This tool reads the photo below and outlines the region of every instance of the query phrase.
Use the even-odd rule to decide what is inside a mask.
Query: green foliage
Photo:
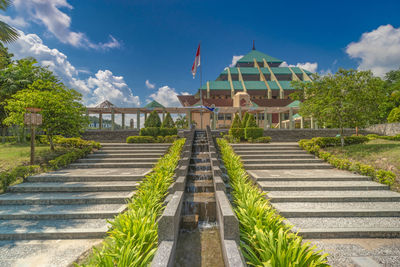
[[[140,129],[139,135],[142,136],[147,136],[158,137],[156,136],[160,135],[160,128],[158,127],[148,127]]]
[[[396,107],[398,108],[393,108],[389,114],[387,119],[388,123],[393,123],[400,122],[400,107]]]
[[[67,167],[70,163],[74,162],[77,160],[86,156],[92,151],[92,147],[85,147],[83,148],[73,148],[72,151],[66,153],[54,159],[49,161],[48,163],[51,169],[55,169],[63,168]]]
[[[160,128],[159,135],[162,136],[177,135],[178,131],[177,128]]]
[[[144,124],[145,128],[152,127],[161,127],[161,121],[157,112],[157,111],[153,110],[147,118]]]
[[[169,112],[168,111],[161,126],[163,128],[174,128],[176,127],[174,122]]]
[[[248,127],[244,129],[245,131],[245,139],[248,140],[252,139],[253,140],[263,136],[264,132],[264,130],[262,128],[258,127]],[[249,121],[251,120],[250,118]]]
[[[169,152],[157,162],[151,173],[147,175],[140,185],[134,197],[128,203],[128,208],[126,212],[118,215],[111,223],[111,227],[108,232],[108,236],[101,249],[94,249],[94,254],[86,266],[125,266],[123,267],[149,266],[156,252],[158,239],[157,232],[157,220],[161,214],[165,206],[163,202],[168,193],[168,188],[173,181],[174,172],[179,160],[181,150],[185,142],[185,139],[178,140],[169,148]]]
[[[305,139],[299,141],[299,146],[303,149],[313,154],[314,154],[335,167],[344,170],[348,170],[353,171],[357,173],[375,178],[375,180],[381,183],[389,185],[389,186],[393,184],[395,180],[395,175],[393,172],[379,169],[375,169],[373,166],[356,161],[352,161],[347,159],[340,158],[332,154],[321,149],[322,147],[335,146],[340,146],[340,141],[334,140],[332,138],[328,138],[322,139],[320,136],[319,138]],[[365,139],[360,138],[363,136],[351,136],[353,137],[348,137],[346,145],[365,143]],[[367,136],[363,137],[368,140]]]
[[[40,170],[40,166],[36,165],[32,165],[28,166],[19,166],[9,171],[3,172],[0,173],[0,182],[1,190],[4,191],[8,188],[9,185],[14,183],[19,179],[24,179],[29,176],[39,172]]]
[[[250,181],[239,156],[235,154],[233,150],[226,141],[218,138],[217,142],[220,149],[223,161],[230,179],[230,184],[233,190],[232,194],[235,205],[234,210],[239,220],[240,235],[241,243],[240,241],[241,249],[249,265],[256,266],[327,266],[326,261],[327,254],[320,255],[315,246],[310,246],[310,243],[302,243],[302,238],[294,233],[290,232],[291,226],[287,225],[283,223],[284,219],[272,207],[266,197],[265,193],[262,192]]]
[[[231,125],[231,128],[245,128],[243,127],[242,126],[242,122],[238,114],[236,113],[233,121]]]
[[[247,119],[245,128],[251,128],[258,127],[258,126],[254,117],[253,114],[249,114],[248,117],[248,119]]]
[[[396,141],[400,141],[400,134],[393,136],[380,136],[376,134],[369,134],[365,136],[370,140],[380,139]]]
[[[388,93],[381,79],[373,76],[372,72],[368,71],[361,71],[340,69],[336,74],[323,76],[314,75],[313,82],[306,83],[302,82],[292,82],[297,91],[291,97],[303,101],[300,107],[300,113],[303,117],[312,116],[320,124],[324,124],[327,126],[340,128],[343,136],[343,128],[348,127],[354,128],[357,127],[362,128],[370,124],[376,123],[381,121],[382,106],[387,100]]]
[[[9,43],[17,40],[18,39],[19,35],[18,31],[6,23],[2,21],[0,21],[0,41],[5,43]],[[0,8],[3,12],[4,11],[11,5],[12,5],[12,1],[10,0],[1,0],[0,3]]]
[[[172,143],[176,141],[177,139],[178,141],[178,136],[176,135],[168,135],[163,137],[161,138],[163,138],[162,142],[165,143]],[[157,139],[159,138],[158,136]]]
[[[128,136],[126,140],[127,143],[153,143],[155,142],[155,138],[152,136]]]
[[[233,136],[233,138],[241,140],[244,139],[245,135],[244,128],[230,128],[229,131],[229,135]]]
[[[259,137],[255,139],[252,139],[251,142],[254,143],[269,143],[271,141],[271,137],[267,136],[262,136],[264,137]]]
[[[98,142],[93,141],[89,140],[84,140],[80,138],[69,138],[59,137],[54,140],[55,143],[60,145],[64,147],[71,148],[87,148],[87,147],[91,149],[100,149],[101,147],[100,143]]]
[[[241,128],[246,128],[247,126],[247,122],[250,116],[251,115],[247,112],[246,111],[242,118],[241,124]]]

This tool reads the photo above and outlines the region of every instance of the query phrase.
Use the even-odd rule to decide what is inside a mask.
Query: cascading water
[[[181,229],[178,240],[175,261],[175,266],[179,267],[188,266],[192,267],[201,266],[224,266],[222,255],[219,233],[216,215],[216,204],[211,164],[208,143],[205,131],[196,131],[192,147],[192,156],[190,160],[189,170],[187,177],[182,213]]]

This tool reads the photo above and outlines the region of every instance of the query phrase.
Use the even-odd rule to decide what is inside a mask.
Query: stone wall
[[[379,124],[373,125],[365,129],[367,132],[382,135],[392,136],[395,135],[400,134],[400,123],[389,123],[385,124]]]
[[[82,138],[86,140],[92,140],[100,142],[103,142],[108,143],[106,142],[115,143],[125,143],[127,137],[132,136],[139,135],[139,131],[135,130],[113,130],[115,131],[107,130],[88,130],[82,134]]]

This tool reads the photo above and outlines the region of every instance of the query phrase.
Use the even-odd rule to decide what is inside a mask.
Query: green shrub
[[[393,123],[400,122],[400,107],[396,107],[398,108],[393,108],[389,114],[387,120],[389,123]]]
[[[55,144],[61,145],[61,146],[69,148],[83,148],[90,147],[91,149],[94,148],[98,149],[102,147],[101,146],[99,142],[92,141],[88,140],[84,140],[80,138],[70,138],[58,137],[53,140]]]
[[[394,183],[396,176],[393,172],[384,170],[378,170],[377,172],[376,170],[375,176],[378,181],[383,184],[391,185]]]
[[[245,127],[242,127],[242,123],[240,118],[238,114],[236,113],[233,121],[231,125],[231,128],[243,128]]]
[[[269,143],[271,141],[271,137],[267,136],[262,136],[264,137],[259,137],[253,140],[254,143]]]
[[[365,136],[370,140],[374,140],[379,138],[379,135],[375,134],[369,134]]]
[[[229,135],[234,136],[232,137],[240,140],[244,139],[244,128],[230,128],[229,131]]]
[[[166,143],[172,143],[176,141],[177,139],[178,141],[178,136],[176,135],[168,135],[164,137],[163,138],[163,142]]]
[[[142,136],[151,136],[156,137],[160,135],[160,128],[156,127],[148,127],[140,129],[139,135]]]
[[[227,170],[232,190],[232,195],[234,203],[234,210],[239,220],[240,236],[241,241],[240,246],[247,263],[252,266],[327,266],[326,261],[327,254],[320,255],[320,251],[316,251],[314,246],[310,246],[310,243],[302,243],[302,238],[296,234],[290,232],[291,226],[283,223],[284,219],[276,211],[270,204],[264,193],[250,181],[239,156],[235,154],[232,148],[224,139],[218,139],[217,142],[221,152],[222,159]]]
[[[161,121],[157,112],[157,111],[153,110],[147,118],[144,124],[145,128],[152,127],[161,127]]]
[[[261,128],[257,127],[248,127],[244,129],[245,131],[245,138],[246,140],[253,139],[253,140],[263,136],[264,132],[265,131]]]
[[[116,216],[113,221],[110,221],[111,227],[108,232],[108,236],[104,242],[101,248],[92,250],[94,253],[86,266],[149,266],[157,249],[158,238],[157,231],[158,225],[157,220],[165,207],[164,200],[168,193],[168,188],[172,184],[174,172],[180,158],[180,154],[186,139],[179,139],[170,147],[168,153],[158,161],[151,173],[147,174],[141,183],[135,195],[128,203],[127,211]]]
[[[249,119],[250,115],[248,112],[245,112],[245,113],[242,118],[241,125],[240,127],[242,128],[246,128],[248,119]]]
[[[155,142],[155,138],[152,136],[128,136],[126,140],[127,143],[153,143]]]
[[[0,174],[1,190],[5,191],[8,187],[10,185],[14,183],[19,179],[23,179],[23,180],[27,177],[33,174],[40,172],[40,166],[36,165],[32,165],[28,166],[18,166],[11,170],[2,172]]]
[[[317,145],[323,148],[324,147],[337,146],[341,146],[341,141],[340,137],[316,137],[311,139],[311,141],[315,143]],[[346,145],[361,144],[366,142],[370,139],[369,138],[365,136],[348,136],[344,137],[344,144]]]
[[[176,126],[169,112],[168,111],[165,117],[163,122],[162,123],[161,128],[175,128]]]
[[[164,136],[177,135],[178,131],[178,129],[176,128],[163,128],[161,127],[159,131],[159,135],[162,136]]]
[[[249,114],[249,116],[246,123],[246,127],[244,128],[258,128],[258,126],[253,114]]]
[[[54,159],[49,161],[48,164],[52,169],[57,169],[66,167],[71,163],[75,161],[88,155],[92,150],[92,149],[90,146],[83,148],[75,148],[71,151],[64,154]]]

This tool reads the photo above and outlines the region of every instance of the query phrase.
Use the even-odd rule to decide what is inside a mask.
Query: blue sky
[[[86,105],[94,105],[106,99],[120,106],[143,106],[150,100],[155,99],[165,105],[172,106],[178,105],[176,94],[195,92],[199,85],[199,79],[193,80],[190,70],[198,43],[202,41],[202,54],[203,80],[214,80],[225,67],[231,64],[234,57],[246,54],[251,48],[253,38],[258,50],[283,60],[289,65],[298,65],[323,74],[336,71],[338,67],[370,69],[378,76],[383,76],[386,71],[400,68],[400,1],[287,1],[169,1],[95,0],[15,0],[13,7],[0,15],[0,19],[13,25],[21,31],[21,39],[8,47],[19,58],[29,56],[37,58],[40,64],[48,66],[58,74],[68,86],[82,92]]]

